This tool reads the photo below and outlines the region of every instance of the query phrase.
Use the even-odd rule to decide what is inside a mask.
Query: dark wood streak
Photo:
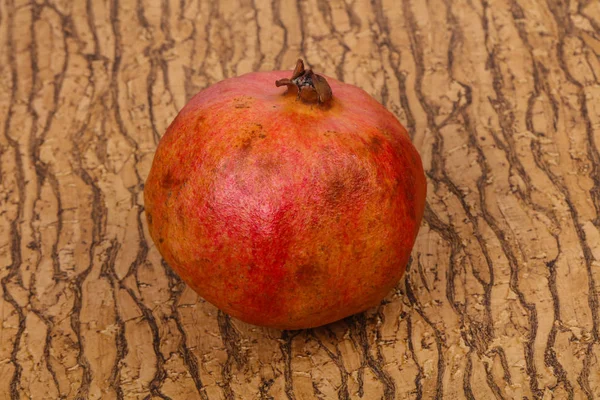
[[[384,399],[389,400],[394,399],[396,395],[396,387],[394,381],[386,371],[385,372],[383,358],[380,352],[379,345],[375,344],[377,356],[373,356],[371,348],[373,342],[368,338],[367,329],[367,322],[364,314],[359,314],[347,320],[350,322],[350,335],[357,348],[361,349],[361,356],[362,364],[368,367],[374,375],[383,385]]]
[[[41,189],[45,179],[45,169],[35,160],[39,159],[40,146],[49,128],[49,124],[56,109],[50,111],[48,120],[38,137],[38,122],[40,117],[33,105],[39,82],[38,80],[39,68],[37,64],[38,48],[35,31],[36,23],[41,20],[40,16],[42,7],[36,5],[31,8],[32,20],[30,27],[31,42],[30,49],[30,62],[32,71],[31,80],[31,89],[27,105],[28,112],[31,116],[32,122],[32,127],[29,137],[29,156],[34,166],[36,174],[36,183],[34,204],[38,202],[41,198]],[[36,288],[36,281],[37,275],[41,262],[41,253],[40,246],[37,244],[41,242],[41,233],[34,223],[35,218],[32,218],[29,225],[32,232],[34,232],[34,240],[27,245],[29,249],[37,253],[37,261],[31,277],[30,284],[29,304],[33,313],[46,325],[46,333],[44,345],[44,355],[45,365],[61,398],[60,391],[57,376],[50,363],[51,333],[53,326],[52,320],[46,316],[44,312],[36,306],[36,302],[38,295]],[[55,99],[58,94],[55,86]]]
[[[75,149],[73,155],[78,164],[74,171],[82,180],[87,185],[92,189],[92,208],[91,217],[93,222],[92,239],[88,252],[89,262],[87,268],[73,279],[70,285],[73,291],[74,297],[74,302],[70,317],[71,326],[77,338],[77,344],[78,354],[77,358],[79,366],[83,369],[83,375],[80,387],[77,392],[77,399],[83,400],[88,398],[90,385],[92,378],[91,368],[88,360],[85,354],[84,341],[81,330],[80,316],[83,304],[82,300],[83,294],[83,284],[92,270],[94,261],[96,247],[100,244],[104,233],[107,210],[103,205],[103,196],[102,192],[89,174],[82,166],[81,154],[79,150]],[[87,122],[82,130],[86,128]]]
[[[458,44],[464,40],[462,33],[451,8],[451,3],[446,3],[446,17],[449,25],[452,29],[448,49],[448,72],[452,80],[458,83],[464,88],[465,100],[463,104],[454,103],[451,113],[439,124],[435,122],[436,110],[426,100],[422,90],[422,85],[425,67],[423,57],[422,45],[417,34],[417,24],[409,4],[406,0],[403,4],[403,13],[410,31],[411,47],[417,69],[415,81],[415,91],[421,105],[426,113],[428,126],[434,134],[435,139],[432,155],[432,168],[428,175],[433,181],[434,187],[445,186],[458,199],[469,221],[473,225],[476,239],[485,258],[490,278],[488,283],[473,269],[473,274],[484,289],[485,323],[480,334],[466,335],[473,332],[475,321],[469,321],[466,312],[455,300],[455,291],[454,282],[457,271],[457,256],[462,251],[462,240],[452,226],[442,223],[428,204],[424,217],[431,229],[437,232],[450,246],[450,256],[446,288],[446,295],[451,306],[459,319],[463,341],[473,350],[477,350],[478,354],[483,354],[489,343],[493,337],[491,313],[491,289],[494,283],[493,264],[482,236],[478,232],[478,221],[473,214],[472,207],[467,202],[464,195],[447,174],[444,162],[444,140],[440,132],[445,125],[460,117],[469,134],[469,144],[478,150],[478,159],[482,172],[479,182],[485,182],[488,168],[482,164],[483,155],[476,142],[474,129],[469,125],[469,118],[466,110],[471,103],[471,88],[464,83],[458,82],[452,77],[453,51]],[[465,379],[469,379],[470,368],[467,372]],[[480,186],[480,197],[484,192]],[[483,201],[480,207],[485,208]],[[442,388],[438,387],[439,394]]]
[[[213,44],[213,38],[211,32],[213,27],[213,23],[219,19],[218,16],[219,11],[218,6],[218,2],[208,1],[210,7],[210,11],[207,16],[207,22],[204,28],[205,33],[206,37],[206,48],[204,53],[202,57],[202,61],[199,66],[197,71],[199,75],[205,77],[207,84],[211,84],[211,77],[207,74],[206,69],[206,61],[209,55],[212,50]]]
[[[563,195],[565,200],[569,207],[569,211],[574,222],[576,232],[583,250],[586,263],[590,265],[588,269],[588,279],[593,283],[591,268],[592,255],[585,241],[585,233],[579,223],[579,215],[574,206],[567,188],[562,181],[560,177],[556,176],[544,162],[542,153],[539,143],[532,141],[531,148],[537,166],[547,174]],[[591,390],[589,386],[589,364],[587,359],[592,357],[592,347],[596,338],[588,345],[588,349],[578,381],[588,398],[593,398]],[[568,383],[566,373],[557,362],[556,354],[553,348],[547,346],[545,360],[549,364],[554,366],[555,374],[557,374],[560,381]],[[554,259],[547,265],[551,275],[552,279],[555,283]],[[553,342],[556,335],[556,331],[552,330],[548,340],[548,346]],[[560,316],[559,310],[555,310],[555,319]],[[593,297],[594,291],[590,291],[590,297]],[[591,305],[592,314],[594,310]],[[565,389],[569,390],[568,385]]]
[[[336,78],[339,80],[344,81],[344,68],[346,57],[350,49],[343,39],[342,34],[336,27],[330,2],[323,0],[316,0],[317,4],[317,8],[322,16],[327,26],[330,35],[335,38],[342,50],[340,60],[335,66]]]
[[[230,400],[235,398],[235,394],[231,386],[232,374],[232,369],[234,362],[239,370],[247,363],[247,359],[240,345],[240,335],[231,322],[231,317],[219,310],[217,319],[222,340],[227,353],[227,359],[221,368],[223,382],[221,384],[226,399]]]
[[[472,362],[472,358],[474,351],[472,347],[466,355],[467,361],[465,371],[463,379],[463,389],[465,396],[468,400],[476,400],[472,390],[471,384],[473,364]]]
[[[161,7],[160,30],[164,35],[165,39],[156,50],[151,50],[147,55],[151,60],[151,65],[158,65],[162,73],[164,87],[172,99],[174,96],[170,84],[168,63],[163,55],[174,47],[175,41],[172,36],[169,22],[171,14],[170,5],[168,0],[162,0]],[[161,339],[158,326],[152,326],[154,347],[157,360],[157,370],[153,379],[150,384],[151,391],[155,388],[154,395],[158,394],[161,398],[169,398],[160,391],[168,376],[164,365],[165,361],[165,357],[160,350]],[[181,339],[182,357],[186,363],[187,370],[193,378],[197,389],[201,395],[205,393],[200,392],[202,385],[197,370],[194,366],[194,360],[185,344],[185,335]],[[153,100],[153,92],[152,87],[156,79],[152,72],[156,73],[156,69],[151,69],[151,79],[148,83],[148,99],[149,111],[154,110],[150,108]],[[140,208],[140,214],[138,214],[138,226],[140,242],[144,242],[144,246],[147,247],[144,237],[143,226],[143,209]],[[136,170],[136,176],[138,179],[138,184],[131,191],[133,201],[143,186],[143,180]],[[170,293],[172,305],[176,304],[177,300],[175,292],[171,289]],[[172,272],[166,263],[161,263],[167,276]],[[173,305],[171,308],[172,313],[171,317],[176,314],[176,309]],[[153,113],[151,113],[151,121],[155,125]],[[136,143],[135,148],[137,154],[139,147]],[[182,324],[177,324],[179,330]],[[136,281],[139,279],[136,273]],[[158,132],[155,126],[154,131]]]
[[[251,4],[253,11],[253,16],[255,23],[256,27],[255,44],[259,55],[253,64],[253,71],[260,71],[263,63],[266,57],[262,50],[261,37],[260,37],[262,29],[259,20],[259,10],[256,4],[256,0],[251,0]]]
[[[407,333],[408,331],[407,339],[408,349],[411,355],[412,360],[417,367],[418,371],[415,377],[414,383],[415,383],[416,400],[421,400],[423,396],[423,388],[421,383],[423,378],[423,367],[419,364],[418,357],[416,353],[413,340],[413,335],[412,318],[410,315],[406,317],[407,325]]]
[[[147,322],[152,334],[152,345],[156,359],[156,371],[149,385],[150,393],[146,398],[150,399],[153,396],[159,397],[163,399],[169,399],[169,397],[163,394],[160,389],[166,378],[166,372],[164,367],[165,361],[164,356],[160,350],[160,335],[157,323],[151,309],[144,304],[143,299],[139,298],[135,291],[124,282],[128,276],[133,276],[139,292],[140,284],[138,270],[139,266],[143,264],[146,259],[149,250],[148,245],[144,239],[143,224],[142,220],[144,213],[143,209],[140,209],[137,216],[137,222],[138,234],[140,238],[139,243],[139,251],[125,278],[120,281],[120,287],[125,290],[141,312],[143,316],[143,320]]]
[[[72,154],[75,164],[72,171],[92,190],[91,202],[92,208],[91,214],[92,226],[91,242],[88,252],[89,262],[86,268],[72,279],[70,286],[74,296],[74,301],[70,316],[71,327],[77,338],[76,344],[78,353],[77,357],[78,363],[83,371],[82,380],[77,392],[76,398],[82,400],[88,398],[92,375],[91,367],[85,353],[80,317],[83,305],[83,285],[92,270],[96,249],[105,236],[107,210],[104,204],[104,195],[93,178],[84,167],[83,154],[81,139],[89,125],[92,116],[91,111],[87,112],[86,119],[78,131],[74,133],[72,140],[74,144]],[[92,91],[91,96],[92,103],[96,98],[97,92],[94,77],[93,61],[100,59],[101,55],[98,38],[94,23],[93,9],[90,0],[86,4],[87,20],[94,44],[94,53],[86,57]]]
[[[297,17],[298,17],[300,28],[300,40],[299,44],[300,52],[300,57],[306,61],[308,65],[312,65],[312,64],[307,56],[306,52],[305,41],[305,31],[304,27],[306,26],[305,19],[302,7],[302,2],[305,0],[295,0],[296,2]]]
[[[430,319],[423,311],[416,297],[409,279],[406,279],[406,294],[409,301],[417,313],[433,331],[436,344],[436,348],[438,356],[437,365],[437,372],[435,394],[435,398],[440,400],[444,398],[443,393],[444,392],[443,385],[443,378],[445,370],[444,347],[445,347],[444,340],[440,331]],[[422,373],[421,367],[419,367],[419,374],[415,382],[416,383],[421,381]],[[414,346],[411,341],[412,351],[414,355]]]
[[[153,92],[152,88],[156,80],[157,68],[156,62],[157,58],[152,55],[152,44],[149,44],[144,50],[144,54],[148,59],[150,63],[150,71],[146,80],[146,91],[149,119],[151,124],[155,142],[157,145],[162,135],[158,130],[155,117],[153,97]],[[136,0],[136,10],[139,24],[144,28],[146,32],[151,32],[151,27],[144,14],[143,0]]]
[[[281,18],[281,0],[271,0],[271,8],[273,15],[273,23],[277,26],[282,29],[283,33],[283,42],[280,50],[276,55],[274,60],[274,64],[276,69],[285,69],[290,68],[282,65],[284,56],[287,50],[288,44],[288,30]]]
[[[480,276],[476,269],[472,270],[474,276],[482,286],[484,290],[484,297],[483,301],[486,311],[483,341],[479,343],[475,343],[478,354],[480,355],[485,352],[490,342],[494,336],[491,306],[491,295],[495,280],[494,265],[487,245],[480,231],[478,219],[474,217],[471,212],[466,212],[470,222],[474,226],[473,233],[485,258],[488,269],[489,278],[487,281]],[[481,174],[476,183],[479,193],[479,204],[481,208],[485,209],[486,201],[486,190],[487,182],[489,178],[490,168],[487,164],[485,155],[470,117],[465,107],[456,113],[456,117],[461,119],[461,122],[468,134],[468,139],[469,147],[474,149],[477,154],[477,162],[480,168]],[[456,17],[452,13],[451,3],[447,3],[449,21],[455,34],[462,36]],[[471,103],[470,97],[467,101],[467,105]],[[492,388],[495,394],[497,392],[493,386]],[[469,87],[468,94],[471,92]],[[451,53],[452,47],[449,48]],[[488,377],[492,379],[490,374]],[[487,30],[484,25],[484,30]]]
[[[534,88],[529,98],[526,116],[526,123],[528,130],[540,135],[545,135],[535,131],[533,123],[533,105],[536,99],[543,93],[549,98],[553,111],[553,125],[556,130],[558,118],[558,102],[552,92],[546,78],[547,72],[543,64],[537,61],[532,46],[529,41],[527,32],[521,22],[525,17],[524,11],[516,0],[511,0],[510,5],[515,25],[522,42],[527,49],[532,61]],[[559,297],[557,289],[555,264],[558,257],[545,263],[549,270],[548,285],[553,300],[554,321],[548,338],[544,356],[546,365],[552,368],[559,383],[563,384],[571,400],[574,395],[573,386],[569,380],[563,367],[558,360],[554,349],[559,323],[561,321]],[[530,193],[523,193],[519,190],[522,196],[527,196],[527,204],[538,211],[543,213],[558,225],[557,219],[553,212],[537,206],[531,200]],[[531,180],[521,167],[520,172],[521,176],[528,183],[527,188],[531,188]],[[552,233],[558,248],[558,254],[561,255],[561,245],[557,234]],[[521,165],[515,162],[511,164]]]
[[[533,48],[529,42],[525,28],[517,21],[525,18],[523,9],[515,0],[511,0],[511,12],[515,21],[515,26],[523,43],[527,49],[532,60],[533,67],[534,89],[528,101],[528,106],[526,114],[526,123],[528,128],[531,132],[535,131],[532,119],[534,100],[540,96],[542,92],[550,99],[553,111],[553,124],[556,130],[558,118],[558,102],[554,97],[549,87],[546,77],[545,67],[535,59]],[[552,298],[553,303],[554,321],[547,342],[544,357],[546,365],[551,367],[559,383],[563,385],[570,399],[574,398],[574,393],[573,386],[569,380],[563,367],[558,360],[554,346],[558,330],[559,322],[561,321],[560,312],[560,305],[556,279],[557,277],[555,265],[558,257],[545,263],[549,271],[548,281],[548,285]],[[557,234],[551,233],[556,241],[559,255],[561,254],[561,245]],[[544,210],[540,210],[547,216],[556,221],[555,213]],[[529,178],[526,182],[530,182]]]
[[[80,318],[83,305],[83,285],[92,270],[97,247],[101,244],[105,234],[107,210],[104,204],[104,195],[93,178],[83,166],[83,144],[81,139],[89,125],[92,115],[91,111],[88,111],[84,122],[71,138],[74,144],[72,154],[74,162],[73,171],[90,189],[92,193],[90,200],[92,208],[91,213],[92,226],[91,241],[87,254],[89,260],[86,268],[70,280],[69,286],[74,296],[73,306],[70,313],[70,326],[77,339],[76,345],[78,367],[82,368],[82,378],[76,394],[77,399],[88,399],[92,377],[92,370],[88,359],[85,353],[84,342]],[[98,39],[94,24],[91,3],[86,2],[87,20],[94,43],[94,53],[85,56],[89,73],[91,92],[90,97],[92,102],[96,99],[97,93],[96,86],[94,82],[94,73],[93,62],[100,58]],[[80,42],[74,30],[73,32],[75,39]]]
[[[525,347],[525,352],[526,370],[530,379],[530,386],[533,393],[537,396],[542,395],[538,386],[537,376],[534,361],[534,343],[537,330],[537,312],[534,304],[527,302],[523,293],[519,288],[518,268],[519,268],[516,256],[508,243],[506,235],[502,230],[493,216],[486,208],[481,209],[486,222],[494,232],[501,244],[503,250],[509,261],[511,267],[510,280],[510,288],[517,296],[521,305],[527,311],[530,332]],[[496,108],[504,139],[508,141],[507,147],[496,135],[492,134],[495,144],[500,148],[504,150],[510,162],[518,166],[518,160],[514,150],[514,145],[510,144],[513,135],[512,124],[512,112],[506,102],[502,93],[502,75],[496,64],[494,50],[492,50],[488,59],[494,80],[493,84],[497,98],[490,101]]]
[[[120,383],[121,377],[121,369],[125,358],[129,351],[126,336],[126,325],[121,316],[118,307],[118,299],[117,294],[120,289],[120,283],[115,268],[114,260],[110,260],[108,264],[109,269],[105,273],[109,280],[112,288],[112,295],[115,306],[115,322],[117,326],[117,332],[115,338],[116,355],[114,363],[111,369],[110,380],[111,387],[115,390],[118,399],[124,399],[124,394]],[[122,118],[118,101],[119,93],[119,88],[117,80],[123,52],[118,9],[119,11],[119,0],[112,0],[110,5],[111,21],[111,29],[115,38],[114,49],[115,58],[112,65],[111,78],[111,91],[114,108],[115,119],[120,132],[134,148],[134,158],[137,165],[138,162],[138,150],[137,143],[126,132]],[[141,183],[141,179],[136,169],[137,180]],[[132,194],[132,204],[134,202],[133,193]]]
[[[283,356],[284,371],[284,388],[286,396],[290,400],[296,400],[296,398],[293,386],[292,365],[292,343],[294,338],[298,336],[299,332],[295,331],[283,331],[281,337],[280,350]]]
[[[18,143],[9,135],[18,87],[19,79],[14,49],[14,16],[15,8],[14,1],[10,0],[7,3],[7,30],[6,43],[8,50],[8,55],[11,83],[10,101],[4,128],[4,135],[8,144],[14,153],[16,169],[16,178],[18,197],[17,211],[15,217],[10,223],[9,231],[11,236],[10,247],[11,263],[7,268],[9,272],[1,281],[4,300],[13,307],[18,316],[18,325],[13,344],[10,357],[10,362],[14,367],[14,371],[10,380],[10,391],[11,399],[20,399],[19,384],[23,368],[19,362],[18,355],[25,326],[25,312],[10,292],[9,285],[14,284],[21,284],[20,269],[22,262],[20,248],[22,238],[18,223],[22,216],[25,193],[23,162]]]
[[[527,301],[523,292],[519,289],[518,264],[516,257],[507,241],[506,235],[501,229],[493,216],[484,208],[484,219],[501,242],[503,250],[509,261],[511,267],[510,280],[510,289],[516,293],[521,305],[527,312],[530,332],[525,347],[525,354],[526,368],[529,378],[530,387],[534,396],[541,397],[543,394],[539,387],[534,359],[534,343],[537,332],[537,311],[534,304]],[[507,158],[515,167],[524,181],[529,181],[514,149],[513,130],[514,114],[507,102],[502,91],[503,85],[503,78],[496,59],[496,49],[492,48],[489,52],[488,62],[493,78],[493,87],[496,94],[496,99],[490,101],[496,110],[506,145],[495,135],[493,135],[496,145],[505,151]],[[488,23],[487,13],[492,10],[486,1],[484,1],[483,24],[487,31]]]
[[[189,60],[190,66],[184,66],[184,77],[185,97],[186,101],[192,98],[198,91],[192,83],[192,77],[196,72],[194,66],[196,51],[197,36],[198,34],[197,21],[200,17],[200,6],[198,9],[193,19],[190,21],[192,25],[192,30],[189,37],[184,41],[191,41],[192,45],[192,49],[189,56]],[[181,14],[183,14],[184,10],[183,5],[180,6]],[[184,0],[180,1],[184,3]]]
[[[402,72],[399,67],[399,61],[395,63],[394,56],[400,60],[402,53],[394,44],[392,38],[393,32],[383,10],[381,0],[372,0],[371,5],[374,11],[378,27],[383,33],[383,38],[381,45],[388,47],[389,53],[388,60],[398,82],[398,86],[400,94],[400,103],[406,118],[405,124],[411,138],[415,137],[416,123],[414,114],[411,109],[408,99],[406,83],[406,73]],[[384,95],[383,100],[383,104],[388,104]]]
[[[384,49],[391,52],[389,33],[387,30],[387,21],[383,15],[383,13],[381,2],[377,0],[373,0],[371,3],[371,8],[375,16],[375,21],[369,25],[370,31],[378,45],[377,47],[379,59],[382,65],[384,64]],[[387,71],[384,70],[384,81],[380,92],[381,98],[381,103],[388,108],[389,96],[388,78]],[[353,15],[347,10],[350,20]],[[395,109],[390,111],[395,112]],[[391,57],[389,61],[391,62]]]
[[[208,396],[205,391],[204,385],[199,374],[199,362],[187,344],[187,334],[184,328],[177,305],[185,287],[185,283],[175,274],[167,264],[163,260],[163,266],[169,278],[169,286],[173,295],[172,294],[171,318],[175,321],[178,331],[181,336],[179,347],[179,351],[184,361],[185,365],[193,380],[199,395],[202,400],[208,400]]]
[[[74,172],[92,190],[92,206],[91,217],[93,226],[91,238],[92,242],[88,250],[89,263],[85,270],[81,272],[70,282],[74,297],[74,302],[70,317],[71,327],[77,337],[78,363],[83,371],[82,381],[77,391],[76,398],[83,400],[88,398],[92,375],[91,367],[85,351],[80,318],[83,305],[83,285],[92,270],[97,246],[101,244],[105,234],[107,210],[105,206],[103,193],[94,179],[84,167],[83,145],[81,139],[89,125],[93,113],[88,109],[86,120],[79,130],[73,136],[74,144],[72,154],[75,161]],[[93,62],[101,58],[100,47],[91,0],[86,0],[86,11],[87,23],[92,36],[94,46],[93,53],[86,57],[92,91],[91,99],[92,103],[98,95],[95,80]]]
[[[489,364],[485,363],[486,373],[486,382],[494,395],[498,400],[505,400],[505,397],[503,395],[502,391],[495,381],[492,373]],[[506,366],[504,370],[508,372],[508,367]],[[506,379],[506,374],[505,376],[505,381]],[[503,366],[504,368],[504,363]]]
[[[496,139],[496,144],[503,150],[512,167],[526,184],[524,188],[518,186],[515,192],[519,200],[536,211],[542,213],[558,226],[558,218],[554,211],[534,202],[531,197],[531,193],[534,186],[531,178],[527,172],[515,150],[514,131],[513,127],[515,118],[511,105],[504,95],[502,90],[504,82],[503,77],[496,59],[497,53],[496,48],[488,49],[487,65],[492,73],[494,90],[496,96],[495,100],[490,98],[490,102],[496,111],[498,115],[504,141],[500,142]],[[543,92],[549,97],[553,111],[553,123],[555,127],[558,116],[558,104],[547,83],[542,84],[540,69],[544,67],[532,61],[534,84],[534,90],[529,97],[526,115],[526,126],[533,131],[532,120],[532,108],[534,100]],[[484,1],[484,11],[482,17],[482,26],[486,34],[486,46],[489,42],[489,23],[487,15],[490,8],[488,3]],[[528,50],[533,61],[533,49],[529,43],[524,32],[519,23],[515,22],[515,26],[523,43]],[[519,20],[519,12],[513,6],[512,10],[515,21]]]
[[[271,379],[262,379],[259,389],[260,400],[275,400],[274,397],[269,395],[269,391],[275,380]]]
[[[349,374],[346,368],[343,363],[342,355],[338,346],[336,344],[335,353],[328,348],[314,331],[309,331],[312,337],[318,344],[321,349],[324,350],[339,370],[340,374],[341,384],[338,390],[338,400],[349,400],[348,382]],[[334,337],[333,333],[327,327],[321,328],[328,332],[330,337]]]
[[[125,357],[128,353],[128,348],[125,334],[126,330],[126,325],[119,313],[118,304],[118,299],[117,295],[119,288],[118,279],[115,268],[116,257],[120,248],[118,241],[113,239],[107,252],[108,256],[102,268],[100,275],[109,281],[112,289],[112,299],[114,303],[115,324],[117,327],[115,338],[116,353],[115,362],[112,367],[109,380],[111,386],[117,395],[117,399],[121,400],[125,398],[124,393],[120,384],[121,376],[121,365]]]
[[[595,0],[580,0],[578,3],[578,14],[586,18],[586,20],[590,23],[594,30],[595,33],[600,32],[600,22],[599,22],[593,18],[588,16],[584,11],[584,8],[590,5]]]
[[[139,299],[138,299],[133,290],[129,288],[125,288],[138,307],[142,312],[144,320],[146,320],[152,332],[152,345],[156,358],[156,372],[149,386],[150,392],[151,393],[144,398],[149,400],[154,397],[158,397],[165,400],[170,400],[171,398],[161,392],[161,387],[167,375],[164,367],[165,359],[160,350],[160,336],[158,326],[155,318],[151,310],[145,306],[143,302]]]
[[[113,291],[125,290],[141,312],[151,331],[152,337],[152,346],[156,359],[156,371],[149,385],[150,395],[165,399],[170,399],[160,390],[167,376],[164,365],[166,360],[160,349],[161,340],[158,325],[151,309],[147,307],[132,288],[124,282],[133,275],[138,289],[140,285],[138,269],[145,261],[149,250],[144,235],[144,209],[139,206],[136,221],[136,226],[139,238],[136,258],[130,266],[125,276],[118,282],[113,282]],[[115,37],[115,51],[116,55],[111,74],[112,83],[111,92],[114,104],[118,105],[118,77],[122,51],[120,29],[118,22],[118,14],[119,4],[118,0],[112,0],[111,11],[113,17],[111,28]],[[124,358],[129,352],[125,336],[126,327],[123,321],[120,322],[116,337],[117,349],[117,356],[111,372],[113,389],[119,386],[120,372]],[[117,105],[114,109],[115,117],[120,133],[134,149],[134,158],[136,165],[140,162],[138,144],[128,133],[122,118],[120,109]],[[137,184],[129,188],[132,205],[135,205],[138,194],[143,187],[143,180],[136,169],[136,176]],[[154,122],[152,107],[151,86],[155,78],[148,83],[148,108],[153,128],[155,141],[158,141],[159,135]],[[151,26],[145,18],[141,0],[137,4],[137,15],[139,21],[146,30]],[[156,76],[156,65],[151,59],[151,76]],[[166,30],[164,16],[161,20],[161,29]],[[168,75],[164,73],[164,83],[168,88]],[[117,280],[117,274],[113,272],[113,279]],[[167,39],[167,46],[171,43]],[[117,393],[122,392],[119,388]]]
[[[49,170],[48,166],[40,160],[40,148],[46,138],[58,109],[59,100],[69,60],[68,52],[65,52],[65,59],[60,72],[55,78],[52,107],[48,112],[46,121],[38,137],[34,137],[33,131],[31,141],[31,156],[38,180],[36,191],[35,203],[41,200],[41,189],[43,184],[48,181],[57,200],[59,214],[62,209],[57,179]],[[62,394],[57,373],[52,366],[51,350],[53,349],[53,333],[55,326],[54,319],[46,313],[44,308],[35,306],[36,300],[41,297],[37,292],[35,282],[41,261],[41,252],[37,243],[41,241],[41,233],[34,226],[32,218],[31,229],[37,232],[36,247],[40,254],[31,283],[31,292],[29,300],[33,311],[38,317],[46,325],[47,329],[44,346],[44,364],[52,379],[60,399],[66,398],[66,394]],[[32,80],[32,89],[29,106],[35,121],[38,116],[33,107],[35,84],[39,70],[37,66],[38,50],[35,31],[36,22],[40,21],[44,6],[37,6],[33,8],[34,20],[31,25],[31,33],[32,41],[31,52],[32,64],[34,72]],[[65,274],[61,273],[58,258],[58,242],[62,226],[62,220],[59,216],[57,223],[57,235],[52,247],[53,281],[63,289],[65,285]],[[68,19],[56,10],[52,9],[60,19],[63,30],[67,32]],[[63,38],[63,44],[66,48],[67,34]]]
[[[464,196],[447,175],[445,170],[443,153],[444,145],[444,140],[440,132],[441,128],[452,119],[453,115],[459,110],[455,107],[453,111],[440,125],[435,122],[437,110],[428,103],[422,91],[425,69],[423,49],[420,37],[417,33],[418,29],[416,20],[408,0],[404,0],[402,4],[403,15],[409,30],[410,43],[416,68],[415,85],[414,89],[427,118],[427,124],[435,136],[432,151],[431,169],[428,173],[436,189],[441,185],[445,185],[459,201],[470,220],[475,220],[471,214],[471,207],[466,203]],[[456,270],[456,257],[461,248],[461,241],[456,232],[448,225],[443,226],[431,208],[427,204],[424,217],[428,225],[444,238],[449,244],[451,249],[446,290],[446,295],[452,307],[459,317],[462,327],[465,327],[464,316],[458,308],[454,299],[454,274]],[[445,367],[443,353],[443,345],[440,332],[432,323],[422,311],[418,311],[434,331],[438,348],[438,373],[436,391],[436,398],[443,398],[443,383],[442,379]],[[407,294],[412,304],[418,304],[413,291],[407,280]],[[448,64],[452,64],[452,40],[457,40],[454,34],[449,47]],[[467,102],[463,107],[467,107],[470,102],[467,96]],[[466,339],[464,330],[460,334]]]
[[[569,11],[559,3],[548,1],[545,1],[555,20],[559,36],[556,45],[556,52],[559,65],[568,82],[574,85],[578,91],[578,103],[582,117],[585,123],[585,127],[588,144],[587,149],[587,155],[592,165],[589,176],[593,181],[593,187],[589,190],[597,217],[593,222],[596,227],[600,228],[600,155],[594,136],[594,130],[589,116],[587,100],[584,90],[584,85],[575,78],[568,69],[564,52],[564,41],[567,36],[575,36],[576,32],[569,15]],[[589,343],[582,370],[578,378],[578,382],[590,400],[594,396],[589,381],[590,367],[593,354],[592,350],[594,345],[600,342],[599,326],[600,322],[600,309],[592,263],[595,259],[586,239],[586,235],[581,224],[579,214],[565,186],[560,185],[560,190],[564,195],[569,208],[584,255],[588,279],[588,302],[592,316],[592,334],[593,340]],[[547,169],[549,176],[551,172]]]
[[[421,264],[420,253],[417,257],[417,269],[422,282],[425,289],[429,292],[431,291],[428,284],[427,279],[424,272],[422,262]]]

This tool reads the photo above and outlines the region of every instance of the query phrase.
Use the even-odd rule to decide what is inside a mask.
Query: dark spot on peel
[[[199,114],[195,121],[194,130],[196,132],[200,132],[203,130],[203,126],[206,120],[206,116],[202,114]]]
[[[148,213],[147,214],[147,218],[149,225],[152,225],[152,215]]]
[[[159,243],[163,243],[164,242],[164,238],[159,238]]]
[[[242,128],[239,134],[240,141],[238,146],[243,153],[249,152],[252,148],[254,144],[255,139],[259,138],[263,139],[267,136],[263,131],[263,125],[256,123],[254,123]]]
[[[327,187],[327,198],[329,202],[335,204],[339,203],[342,199],[343,195],[345,191],[345,183],[343,179],[338,175],[334,179],[330,181]]]
[[[240,109],[245,109],[250,108],[252,104],[253,104],[255,99],[251,97],[247,96],[241,96],[233,99],[234,103],[234,107]]]
[[[171,189],[175,187],[179,187],[184,181],[176,176],[175,175],[172,170],[169,170],[164,177],[161,182],[161,186],[166,189]]]
[[[275,160],[273,158],[269,158],[265,157],[258,160],[256,165],[261,168],[264,172],[269,174],[273,174],[278,172],[280,168],[280,163],[279,163]]]
[[[253,138],[249,137],[243,138],[239,148],[244,152],[247,152],[251,150],[252,146]]]
[[[253,134],[261,133],[263,129],[263,126],[261,124],[257,123],[255,125],[254,123],[250,129]]]
[[[374,153],[378,153],[382,150],[383,146],[383,142],[382,139],[378,136],[373,136],[369,142],[368,146],[370,150]]]
[[[327,183],[326,190],[326,200],[335,207],[343,203],[355,202],[361,194],[368,189],[368,175],[367,171],[361,168],[356,167],[353,169],[348,169],[340,171]]]
[[[297,283],[302,286],[309,285],[314,281],[316,276],[320,274],[320,268],[313,264],[305,264],[299,266],[294,275],[294,277]]]

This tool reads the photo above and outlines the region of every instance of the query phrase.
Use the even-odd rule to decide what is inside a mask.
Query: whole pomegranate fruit
[[[420,157],[399,120],[360,88],[305,71],[300,62],[290,80],[288,71],[258,72],[224,80],[200,92],[178,114],[159,143],[144,190],[146,212],[150,234],[162,256],[187,284],[208,301],[232,316],[253,324],[283,329],[300,329],[326,324],[377,305],[403,275],[424,211],[426,183]],[[287,91],[274,84],[289,86]]]

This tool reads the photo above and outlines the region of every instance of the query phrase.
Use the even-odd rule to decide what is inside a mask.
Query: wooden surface
[[[596,0],[271,0],[210,1],[178,0],[0,0],[0,372],[0,399],[107,399],[130,398],[213,399],[585,399],[600,398],[599,288],[600,266],[600,2]],[[316,70],[360,86],[392,110],[408,128],[423,158],[429,181],[428,207],[407,276],[377,309],[319,329],[291,332],[260,329],[233,320],[199,298],[170,272],[149,239],[143,214],[143,185],[158,140],[173,117],[195,92],[221,79],[254,70],[291,69],[299,56]]]

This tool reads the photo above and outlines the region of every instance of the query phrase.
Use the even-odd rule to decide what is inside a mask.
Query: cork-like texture
[[[599,289],[600,273],[600,2],[594,0],[226,0],[0,0],[0,399],[590,399],[600,397]],[[287,332],[257,328],[232,319],[198,297],[171,272],[151,242],[143,213],[143,187],[158,140],[179,109],[199,90],[222,79],[254,70],[292,69],[299,56],[316,71],[362,87],[392,111],[405,124],[424,161],[429,187],[425,216],[406,277],[378,308],[319,329]]]

